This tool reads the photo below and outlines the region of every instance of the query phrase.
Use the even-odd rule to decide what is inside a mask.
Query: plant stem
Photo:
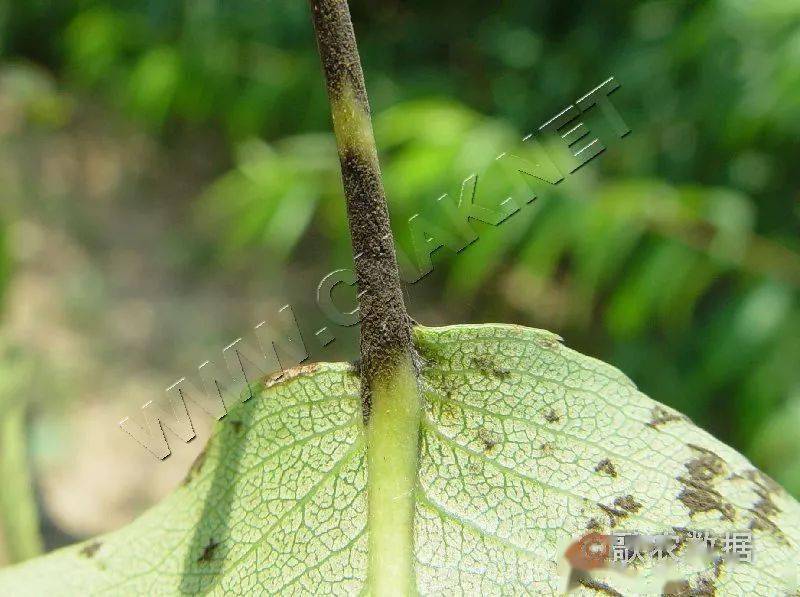
[[[3,488],[0,492],[0,526],[9,560],[14,563],[39,555],[43,549],[39,532],[37,508],[32,490],[32,482],[28,467],[24,401],[17,397],[15,402],[3,400],[4,396],[0,396],[0,403],[3,407],[0,417],[0,477],[3,481]]]
[[[421,404],[409,318],[404,304],[388,211],[371,121],[369,104],[348,5],[345,0],[309,0],[330,103],[341,168],[358,285],[361,322],[360,340],[362,392],[367,422],[368,508],[369,542],[368,587],[376,595],[407,595],[415,593],[413,529]]]

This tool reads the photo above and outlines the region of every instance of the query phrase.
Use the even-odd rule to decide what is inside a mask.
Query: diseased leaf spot
[[[602,472],[612,477],[617,477],[618,475],[616,468],[610,460],[611,459],[606,458],[601,461],[596,465],[594,470],[598,473]]]
[[[680,597],[690,595],[691,587],[688,581],[684,580],[670,580],[665,583],[662,589],[662,595],[666,597]]]
[[[458,420],[458,412],[456,408],[452,403],[448,402],[443,402],[441,405],[441,420],[445,423],[452,424]]]
[[[720,457],[710,450],[692,444],[688,444],[690,448],[700,453],[699,457],[691,461],[685,465],[692,479],[698,482],[709,482],[716,477],[724,475],[727,467],[724,461]]]
[[[715,578],[719,579],[722,573],[725,561],[722,557],[717,557],[714,561],[714,574]]]
[[[231,419],[230,423],[235,433],[239,434],[241,432],[243,424],[240,420]]]
[[[692,596],[703,597],[713,597],[716,595],[716,591],[714,583],[710,580],[702,576],[698,581],[697,585],[691,593]]]
[[[98,541],[93,541],[84,546],[79,553],[83,556],[87,558],[93,558],[102,546],[102,543]]]
[[[610,522],[610,526],[613,527],[622,519],[626,518],[629,514],[638,512],[642,508],[642,504],[635,499],[631,494],[626,496],[614,498],[613,506],[609,506],[602,504],[598,504],[598,507],[604,511],[609,516]]]
[[[642,504],[637,501],[632,495],[627,495],[623,497],[619,497],[614,500],[614,505],[626,511],[627,512],[634,513],[638,512],[642,508]]]
[[[208,563],[212,561],[217,548],[220,544],[219,542],[215,542],[212,537],[209,542],[204,548],[200,556],[197,560],[198,563]]]
[[[265,389],[287,382],[299,377],[312,375],[318,371],[320,367],[320,363],[312,363],[301,365],[290,369],[278,371],[264,377],[261,381],[261,383]]]
[[[543,415],[545,420],[550,423],[555,423],[560,421],[560,417],[555,411],[555,410],[551,408],[545,411]]]
[[[186,476],[182,482],[182,485],[186,485],[190,483],[201,471],[206,459],[208,447],[208,444],[198,455],[195,459],[190,468]]]
[[[472,357],[472,364],[482,375],[489,377],[494,377],[498,379],[506,379],[510,374],[510,369],[499,366],[491,357],[485,355]]]
[[[765,474],[757,470],[753,470],[745,473],[747,477],[753,484],[755,492],[759,499],[750,510],[753,516],[749,526],[750,530],[758,530],[771,533],[781,542],[787,543],[785,535],[772,518],[781,512],[780,508],[776,505],[772,497],[784,490],[777,483]]]
[[[689,420],[685,416],[673,411],[668,410],[660,405],[656,405],[651,412],[651,421],[646,425],[657,430],[661,426],[671,422],[685,421]]]
[[[587,527],[586,525],[587,530],[592,531],[598,531],[602,529],[602,524],[595,518],[591,518],[587,523]]]
[[[486,455],[491,455],[496,451],[495,449],[500,443],[502,439],[501,435],[486,428],[482,427],[477,431],[478,439],[483,443],[483,450]]]
[[[692,444],[688,446],[699,453],[698,457],[684,464],[689,474],[689,477],[680,476],[676,478],[685,486],[677,498],[689,509],[690,517],[700,512],[718,511],[725,519],[733,521],[735,512],[733,506],[725,501],[722,495],[712,487],[712,482],[726,473],[727,465],[720,457],[710,450]]]
[[[582,575],[577,578],[579,584],[588,589],[596,591],[598,593],[608,595],[614,597],[623,597],[622,593],[618,592],[606,583],[594,579],[587,575]]]
[[[536,340],[536,344],[543,348],[547,350],[555,350],[560,347],[560,343],[557,338],[545,337],[540,336]]]

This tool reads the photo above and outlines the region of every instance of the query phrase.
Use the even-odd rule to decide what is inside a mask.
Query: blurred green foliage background
[[[620,140],[596,118],[590,123],[609,149],[557,187],[535,186],[539,199],[498,228],[477,226],[481,239],[457,256],[443,249],[434,260],[436,272],[408,290],[411,314],[424,324],[506,320],[559,332],[570,346],[620,367],[649,395],[688,414],[695,422],[730,443],[800,497],[800,260],[798,171],[800,123],[800,2],[790,0],[690,2],[672,1],[571,3],[383,0],[351,3],[374,113],[376,133],[395,227],[405,243],[404,222],[444,193],[457,194],[463,179],[492,165],[497,154],[519,148],[521,138],[612,74],[623,86],[611,98],[633,133]],[[329,125],[329,113],[305,1],[290,0],[122,0],[118,1],[0,0],[0,184],[11,255],[20,262],[11,281],[10,302],[28,303],[25,269],[46,262],[52,273],[38,279],[66,304],[60,317],[39,319],[93,341],[77,372],[57,360],[76,353],[69,347],[53,354],[50,334],[37,345],[26,331],[14,340],[49,374],[31,394],[30,457],[40,477],[46,477],[48,459],[59,450],[56,415],[87,400],[82,388],[112,387],[142,370],[162,386],[205,357],[175,350],[181,344],[217,351],[217,340],[259,320],[243,316],[231,295],[270,293],[274,301],[311,304],[319,274],[351,263],[336,156]],[[115,321],[132,322],[144,311],[150,337],[115,341]],[[498,199],[519,189],[519,178],[509,174],[485,192]],[[151,280],[144,263],[167,264]],[[198,279],[226,289],[223,300]],[[11,270],[0,259],[0,289]],[[11,314],[5,326],[13,331],[20,316]],[[74,252],[82,257],[53,267]],[[132,287],[140,300],[129,305]]]

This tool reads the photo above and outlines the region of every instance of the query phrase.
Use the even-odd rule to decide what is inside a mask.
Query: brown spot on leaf
[[[715,588],[713,582],[703,577],[700,577],[695,588],[686,580],[673,580],[666,582],[662,589],[662,595],[666,597],[713,597],[715,594]]]
[[[704,482],[709,483],[715,478],[725,474],[727,467],[725,461],[720,457],[710,450],[689,443],[689,447],[699,453],[698,457],[685,464],[691,478],[697,482]]]
[[[591,518],[587,523],[587,530],[592,531],[600,531],[602,528],[602,524],[595,518]]]
[[[624,596],[609,585],[605,583],[592,578],[587,575],[583,575],[577,578],[578,583],[584,587],[595,591],[599,593],[615,597],[622,597]]]
[[[686,417],[675,412],[668,410],[662,406],[658,405],[651,410],[651,421],[646,424],[652,428],[657,429],[661,426],[671,422],[685,421]]]
[[[198,454],[198,455],[193,462],[186,476],[183,480],[181,484],[186,485],[192,481],[201,471],[205,461],[207,454],[208,445]]]
[[[102,543],[98,541],[93,541],[83,547],[79,553],[83,556],[87,558],[93,558],[96,554],[102,545]]]
[[[690,516],[700,513],[717,510],[727,520],[733,521],[735,512],[733,506],[725,501],[723,497],[716,491],[707,487],[691,485],[686,479],[679,477],[678,480],[686,484],[677,498],[689,509]]]
[[[560,419],[559,415],[555,411],[555,410],[551,408],[544,412],[544,418],[547,422],[552,423],[558,422]]]
[[[241,432],[243,424],[241,420],[231,419],[230,423],[235,433],[239,434]]]
[[[619,508],[627,512],[634,513],[638,512],[641,508],[642,504],[637,501],[632,495],[627,495],[623,497],[619,497],[614,500],[614,505]]]
[[[676,477],[684,486],[677,498],[689,509],[690,517],[697,513],[717,510],[725,519],[733,521],[735,513],[733,506],[725,500],[721,494],[713,487],[713,483],[725,474],[728,467],[724,460],[712,451],[689,443],[689,447],[699,454],[684,465],[689,475]]]
[[[597,464],[595,468],[595,472],[602,472],[612,477],[617,477],[618,475],[617,471],[610,459],[606,458],[601,461]]]
[[[699,597],[713,597],[716,595],[716,591],[715,586],[713,581],[704,577],[700,577],[697,585],[692,591],[691,595]]]
[[[665,583],[662,589],[662,595],[666,597],[681,597],[691,595],[691,588],[689,582],[685,580],[670,580]]]
[[[456,422],[458,418],[457,409],[452,403],[448,402],[443,402],[441,405],[441,418],[443,422],[448,423],[452,423]],[[450,398],[448,395],[448,399]]]
[[[499,366],[491,357],[483,355],[485,356],[472,357],[472,363],[475,368],[485,376],[489,376],[501,379],[507,378],[510,374],[510,369]]]
[[[612,528],[617,525],[619,521],[627,517],[629,514],[638,512],[642,506],[632,495],[628,495],[621,497],[617,497],[614,501],[612,506],[608,506],[601,503],[597,506],[608,515],[610,520],[609,524]]]
[[[318,371],[320,367],[320,363],[309,363],[311,364],[302,365],[285,370],[276,371],[262,378],[261,382],[265,389],[291,380],[298,377],[312,374]]]
[[[759,499],[750,510],[752,518],[748,527],[752,530],[757,530],[770,533],[783,543],[787,543],[785,535],[775,522],[774,516],[782,512],[772,498],[783,492],[783,488],[765,474],[757,470],[752,470],[745,473],[746,478],[752,482],[754,491]]]
[[[718,557],[714,559],[713,565],[713,569],[715,578],[719,579],[722,573],[725,561],[722,557]]]
[[[214,541],[212,537],[204,548],[200,556],[197,561],[199,563],[207,563],[211,562],[214,556],[216,550],[220,543]]]
[[[501,438],[499,434],[483,427],[478,430],[477,436],[484,446],[483,450],[485,454],[490,455],[496,451],[495,448],[501,443]]]
[[[554,350],[560,346],[559,337],[540,336],[536,336],[535,343],[539,346],[548,350]]]

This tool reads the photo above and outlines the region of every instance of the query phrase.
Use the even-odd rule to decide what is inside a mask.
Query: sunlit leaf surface
[[[602,594],[796,595],[800,505],[738,453],[711,437],[680,414],[645,397],[616,369],[566,348],[549,332],[504,325],[415,328],[416,342],[423,360],[422,380],[425,404],[416,508],[416,579],[421,594]],[[369,593],[365,585],[367,554],[366,449],[357,375],[347,364],[308,365],[265,383],[265,389],[224,418],[182,487],[127,528],[0,573],[0,594],[176,594],[181,592],[343,594]],[[610,559],[583,566],[579,558],[565,558],[577,541],[592,533],[672,534],[685,538],[692,531],[752,532],[752,563],[737,562],[718,546],[702,553],[685,539],[669,565],[649,556],[624,569]]]

